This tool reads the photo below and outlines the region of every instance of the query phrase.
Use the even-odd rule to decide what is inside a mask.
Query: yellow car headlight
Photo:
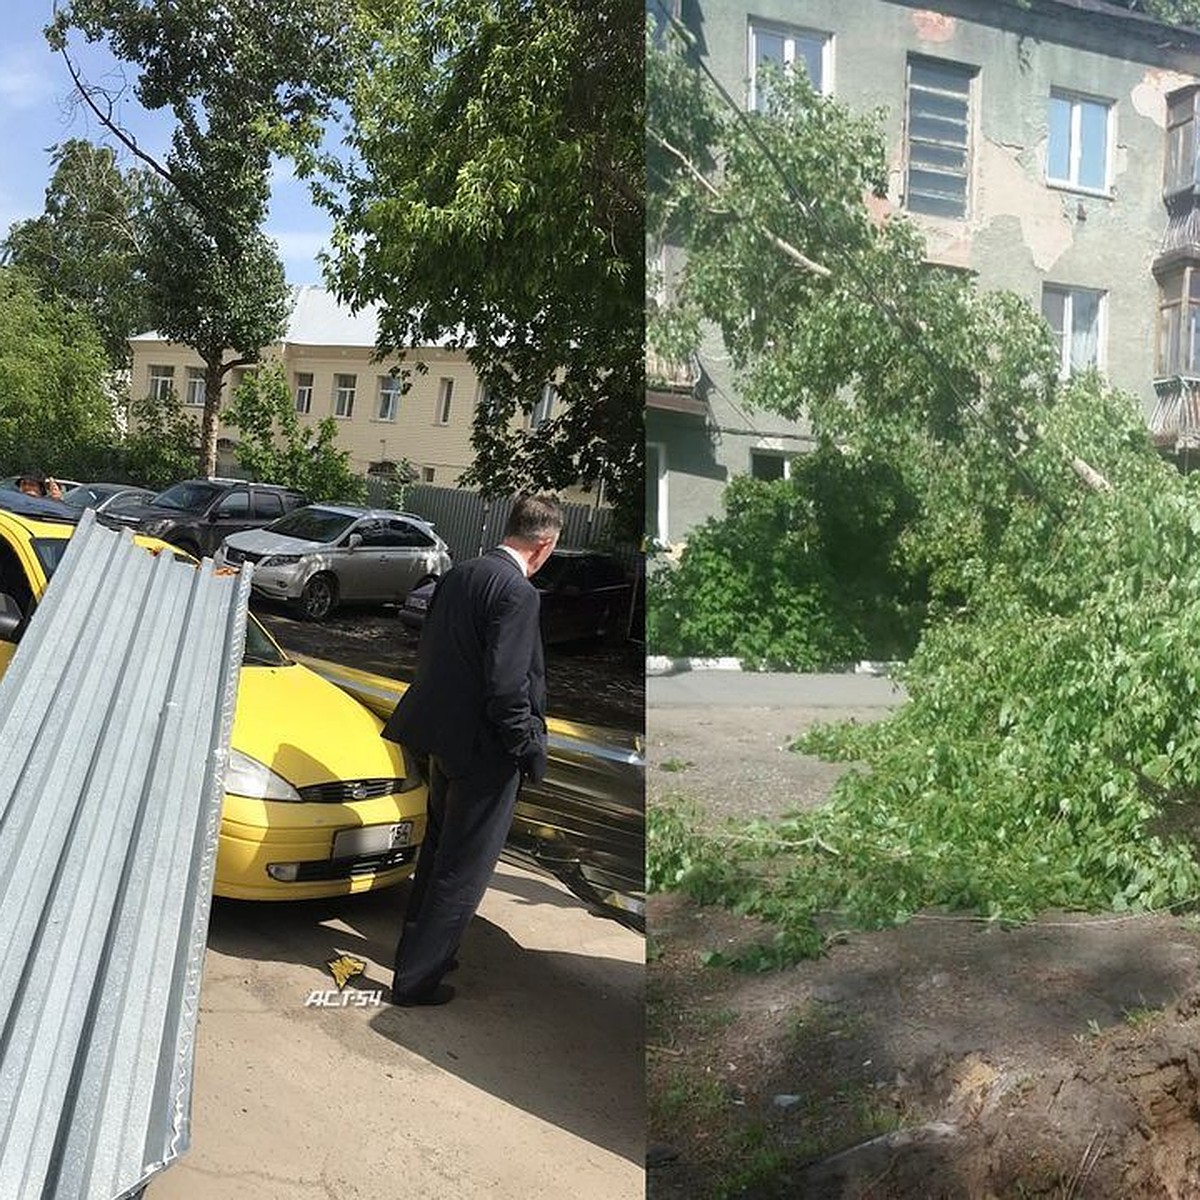
[[[264,764],[235,749],[231,749],[224,783],[226,792],[254,799],[302,802],[302,798],[295,787]]]

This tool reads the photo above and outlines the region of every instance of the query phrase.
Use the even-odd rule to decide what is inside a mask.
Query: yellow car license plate
[[[368,826],[340,831],[334,837],[331,857],[335,859],[385,853],[391,850],[410,844],[413,821],[404,821],[395,824]]]

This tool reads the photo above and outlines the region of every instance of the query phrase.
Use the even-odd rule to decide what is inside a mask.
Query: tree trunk
[[[223,375],[221,359],[219,354],[216,359],[206,359],[205,382],[205,402],[201,428],[199,473],[204,476],[212,476],[216,474],[216,453],[217,431]]]

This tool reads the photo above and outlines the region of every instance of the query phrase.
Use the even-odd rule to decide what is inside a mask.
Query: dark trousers
[[[416,995],[434,987],[442,978],[487,888],[510,827],[520,781],[518,765],[492,762],[476,767],[466,775],[448,777],[437,757],[431,759],[426,833],[419,854],[394,967],[393,994]]]

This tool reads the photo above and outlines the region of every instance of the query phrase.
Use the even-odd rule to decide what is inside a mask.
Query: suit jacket
[[[540,627],[540,595],[508,552],[497,549],[448,571],[433,596],[421,637],[415,678],[386,724],[382,735],[417,752],[437,756],[448,776],[455,777],[481,766],[511,763],[535,782],[543,778],[546,766],[545,669]]]

